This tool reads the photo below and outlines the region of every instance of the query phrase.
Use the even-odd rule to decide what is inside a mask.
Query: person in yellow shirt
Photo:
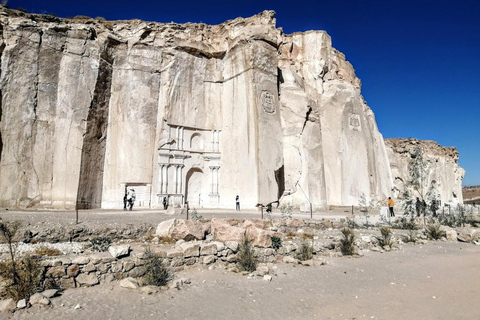
[[[388,199],[388,205],[390,213],[390,217],[395,217],[394,210],[394,202],[391,198],[390,196]]]

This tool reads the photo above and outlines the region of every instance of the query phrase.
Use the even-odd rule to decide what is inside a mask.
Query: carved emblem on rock
[[[349,126],[350,130],[357,131],[361,131],[361,129],[360,116],[357,114],[350,114],[349,121]]]
[[[261,103],[263,108],[265,112],[271,114],[275,113],[274,97],[272,93],[268,91],[262,91],[261,96]]]

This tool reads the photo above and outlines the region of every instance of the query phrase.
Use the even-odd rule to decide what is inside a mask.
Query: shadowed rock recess
[[[408,173],[397,169],[393,177],[384,140],[377,127],[373,113],[361,96],[361,84],[344,55],[332,47],[331,39],[325,31],[311,31],[287,35],[277,28],[274,11],[266,11],[249,18],[237,18],[218,25],[161,23],[139,21],[105,21],[101,19],[62,19],[50,16],[23,13],[0,7],[1,36],[0,41],[1,67],[0,90],[0,206],[14,208],[122,208],[125,191],[135,188],[135,208],[161,208],[165,197],[171,206],[182,206],[187,200],[191,207],[233,208],[238,194],[243,209],[278,201],[308,210],[334,205],[355,205],[363,193],[370,199],[383,200],[391,194],[395,179],[408,180]],[[444,164],[438,174],[456,171],[457,176],[440,186],[443,201],[461,201],[461,182],[463,171],[454,160]],[[406,167],[409,161],[393,155],[394,160]],[[451,200],[452,191],[458,196]]]

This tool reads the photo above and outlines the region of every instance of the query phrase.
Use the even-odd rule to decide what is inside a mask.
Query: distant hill
[[[464,203],[469,204],[475,202],[480,205],[480,185],[478,185],[476,186],[463,187],[462,190],[463,195]]]

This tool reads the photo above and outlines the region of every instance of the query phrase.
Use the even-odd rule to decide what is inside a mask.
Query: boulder
[[[82,273],[76,277],[76,282],[84,286],[91,286],[95,285],[99,283],[99,281],[96,275],[92,273],[88,274],[84,274]]]
[[[457,241],[458,234],[457,231],[451,228],[446,227],[445,230],[446,235],[446,239],[449,241]]]
[[[51,268],[47,271],[46,275],[55,278],[60,278],[66,275],[65,269],[66,268],[62,266],[59,266]]]
[[[58,292],[58,290],[56,289],[50,289],[43,291],[41,294],[47,298],[51,298],[56,296]]]
[[[27,304],[26,299],[22,299],[18,301],[16,305],[16,308],[19,309],[23,309],[27,307]]]
[[[246,229],[246,235],[248,239],[252,240],[252,245],[256,247],[261,247],[266,248],[271,247],[272,244],[271,237],[273,234],[273,232],[266,230],[261,229],[253,226],[251,226]]]
[[[91,262],[88,263],[88,264],[83,267],[82,272],[86,272],[87,273],[91,272],[96,271],[96,269],[95,265]]]
[[[120,281],[120,286],[124,288],[135,289],[139,288],[139,285],[137,280],[132,277],[128,277]]]
[[[180,247],[183,251],[183,255],[185,258],[190,257],[198,257],[200,254],[200,244],[194,243],[184,243],[180,245]]]
[[[299,262],[299,260],[290,256],[287,256],[283,257],[283,262],[286,263],[298,264]]]
[[[13,299],[6,299],[4,300],[0,300],[0,313],[8,312],[12,312],[17,306],[17,305]]]
[[[180,220],[173,228],[170,235],[172,238],[177,240],[182,239],[186,241],[199,240],[204,240],[209,228],[208,224],[205,224],[197,220]]]
[[[90,258],[87,256],[78,256],[72,260],[72,263],[75,264],[81,265],[88,264],[90,262]]]
[[[114,246],[110,246],[108,249],[108,251],[114,258],[118,258],[116,259],[123,257],[128,256],[130,252],[130,246],[128,245],[118,245]]]
[[[217,254],[218,250],[217,244],[215,243],[207,243],[202,245],[200,251],[200,255],[204,256],[207,255],[213,255]]]
[[[32,305],[36,305],[45,306],[50,304],[50,300],[46,297],[39,293],[36,293],[30,297],[29,302]]]
[[[220,219],[211,219],[211,232],[213,235],[215,240],[220,242],[235,241],[240,242],[245,235],[245,229],[235,226],[230,225],[229,223],[224,220]]]
[[[202,260],[202,263],[206,265],[213,263],[216,261],[216,257],[213,255],[207,255],[209,256],[204,256]]]
[[[162,237],[170,237],[173,229],[177,222],[177,219],[171,219],[162,222],[158,225],[156,231],[155,236]]]
[[[236,253],[238,251],[239,243],[236,241],[226,241],[225,244],[225,246],[233,252]]]
[[[479,231],[473,228],[470,228],[466,227],[461,229],[457,237],[458,241],[464,242],[468,242],[470,243],[478,239],[480,235]]]

